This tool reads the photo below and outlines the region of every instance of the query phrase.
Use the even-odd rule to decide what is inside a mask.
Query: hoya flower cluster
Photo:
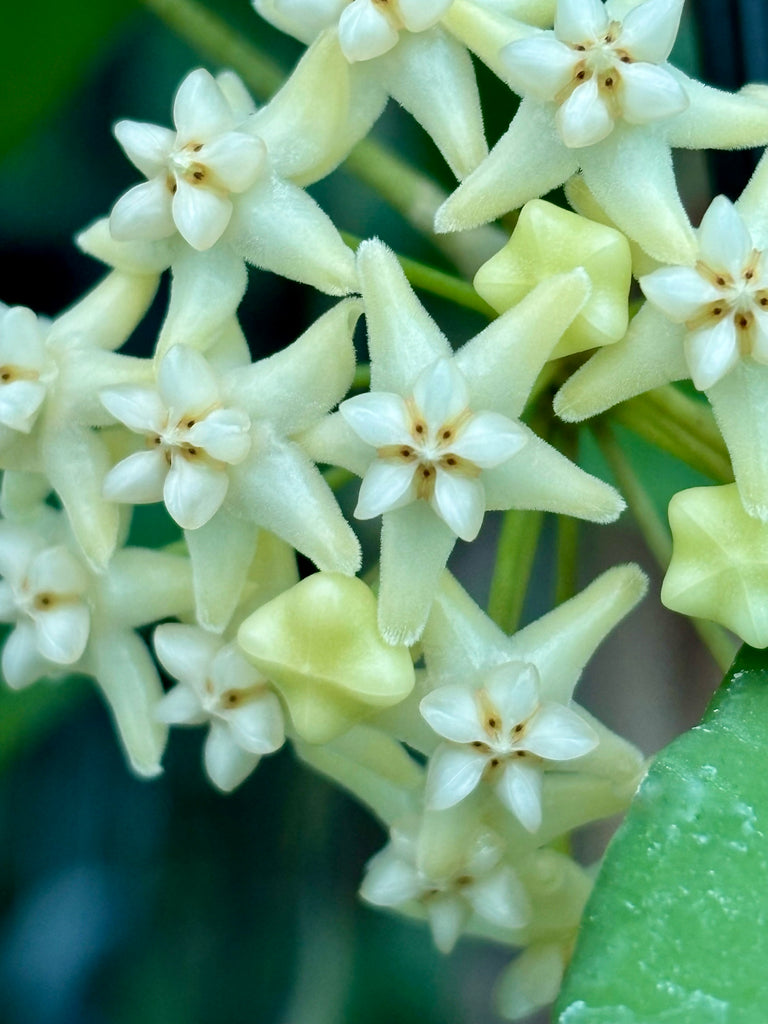
[[[512,1020],[553,999],[571,952],[593,875],[563,850],[570,830],[626,809],[643,770],[643,756],[578,704],[573,693],[591,653],[645,592],[645,576],[633,565],[616,566],[511,637],[471,599],[445,567],[457,542],[488,541],[487,512],[504,512],[504,530],[533,523],[540,512],[608,524],[625,508],[617,489],[578,466],[567,428],[552,425],[551,394],[575,361],[585,363],[559,389],[554,408],[566,422],[588,418],[649,389],[689,377],[710,401],[732,461],[736,485],[678,496],[672,511],[676,553],[663,590],[669,606],[723,621],[755,644],[768,645],[768,620],[755,614],[768,582],[752,554],[764,547],[768,504],[768,204],[768,162],[763,162],[737,204],[718,196],[695,229],[677,192],[670,149],[768,144],[768,104],[759,89],[732,95],[701,85],[669,64],[683,0],[254,0],[258,14],[308,45],[294,72],[266,106],[257,107],[234,71],[192,70],[175,93],[171,128],[124,119],[115,126],[116,139],[142,178],[77,240],[109,269],[98,286],[50,323],[24,307],[0,308],[0,618],[11,627],[1,656],[4,679],[12,689],[83,672],[103,691],[131,766],[146,777],[159,773],[169,726],[206,726],[202,763],[216,788],[231,792],[282,745],[364,802],[389,830],[389,843],[370,860],[360,892],[365,900],[427,922],[438,949],[448,953],[465,932],[523,950],[500,979],[500,1010]],[[425,202],[437,236],[472,228],[521,208],[513,234],[483,234],[499,251],[476,272],[474,302],[498,313],[473,337],[454,347],[418,298],[400,260],[382,239],[368,237],[353,249],[305,188],[331,172],[369,131],[391,95],[428,131],[459,183],[447,199],[427,188],[414,223],[423,223]],[[291,344],[266,359],[252,360],[259,325],[238,320],[249,264],[317,289],[335,302]],[[521,96],[508,130],[488,153],[471,53]],[[126,542],[134,506],[161,502],[179,537],[168,549],[141,549]],[[167,269],[172,277],[167,309],[151,357],[130,357],[119,350],[142,320]],[[730,541],[714,555],[693,529],[713,537],[727,519]],[[525,581],[523,566],[500,551],[496,573]],[[627,300],[633,272],[647,300],[630,321]],[[562,184],[576,213],[540,199]],[[356,374],[355,329],[363,317],[367,343]],[[466,296],[469,286],[453,278],[449,297]],[[297,552],[315,567],[299,580]],[[363,564],[361,539],[379,555]],[[156,623],[148,646],[136,630]]]

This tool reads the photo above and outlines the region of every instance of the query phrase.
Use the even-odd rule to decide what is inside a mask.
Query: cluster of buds
[[[230,792],[287,741],[300,759],[355,794],[390,830],[390,842],[369,864],[360,892],[367,901],[427,921],[439,950],[450,951],[464,931],[524,950],[501,978],[500,1008],[513,1019],[552,999],[573,946],[592,875],[561,850],[565,833],[626,808],[644,769],[643,756],[574,701],[574,689],[593,650],[644,594],[645,578],[636,566],[621,565],[510,638],[476,605],[445,568],[455,542],[476,540],[488,510],[539,510],[607,524],[625,507],[620,494],[538,436],[525,415],[558,358],[598,349],[560,389],[554,409],[566,421],[585,419],[645,390],[688,377],[709,399],[733,461],[735,485],[680,494],[674,504],[675,555],[663,591],[670,607],[723,621],[757,646],[768,646],[768,617],[753,613],[768,585],[756,558],[768,518],[768,423],[762,398],[768,373],[768,162],[764,160],[738,204],[719,196],[694,230],[677,193],[670,148],[740,147],[768,144],[768,104],[759,89],[731,95],[701,85],[667,63],[683,8],[680,0],[254,0],[257,13],[309,46],[294,72],[270,102],[258,108],[233,72],[192,71],[177,90],[172,128],[121,120],[114,135],[145,180],[118,198],[110,214],[79,235],[79,246],[110,268],[99,285],[51,323],[20,307],[0,309],[0,619],[13,625],[1,655],[5,682],[14,689],[77,672],[91,676],[105,695],[130,764],[144,777],[159,773],[169,725],[208,725],[203,766],[215,787]],[[500,315],[455,350],[417,298],[394,252],[376,238],[351,249],[305,187],[329,173],[368,132],[391,95],[429,132],[460,184],[433,212],[437,234],[474,228],[522,206],[514,233],[474,278],[477,291]],[[339,299],[293,343],[255,362],[238,315],[248,263]],[[507,132],[488,153],[470,50],[522,97]],[[168,306],[152,357],[138,359],[118,352],[148,310],[163,271],[173,275]],[[127,544],[133,506],[162,502],[179,538],[166,550]],[[382,518],[376,586],[364,580],[357,523]],[[346,517],[328,480],[361,477],[355,511]],[[354,328],[365,316],[369,371],[355,376]],[[629,324],[628,293],[633,272],[648,300]],[[539,199],[564,183],[575,214]],[[299,581],[297,551],[318,570]],[[153,654],[136,629],[161,621],[152,634]],[[729,543],[711,550],[718,530],[728,530]],[[716,586],[728,573],[747,585]]]

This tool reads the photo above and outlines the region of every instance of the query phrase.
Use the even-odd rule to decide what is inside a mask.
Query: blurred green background
[[[464,939],[448,959],[434,951],[425,929],[363,906],[355,896],[364,863],[385,841],[378,824],[342,794],[296,764],[287,750],[268,758],[235,794],[223,798],[206,783],[200,763],[201,731],[173,734],[162,779],[143,783],[128,774],[103,705],[87,683],[74,681],[63,688],[40,684],[24,694],[0,694],[0,1019],[7,1024],[481,1024],[495,1021],[490,992],[507,952]],[[111,126],[120,116],[169,125],[172,97],[185,72],[202,63],[218,71],[132,0],[41,2],[4,11],[4,58],[0,71],[0,246],[4,260],[0,300],[54,316],[100,276],[101,268],[71,244],[76,232],[109,210],[116,197],[139,178],[111,136]],[[696,719],[715,674],[679,618],[657,611],[654,594],[645,611],[609,641],[585,679],[586,700],[612,724],[651,752]],[[241,316],[256,356],[284,347],[329,303],[325,296],[255,270]],[[363,237],[378,234],[405,255],[443,265],[435,249],[342,170],[312,190],[340,227]],[[614,562],[634,558],[656,571],[628,521],[609,531],[584,528],[583,583]],[[390,108],[375,132],[449,187],[451,181],[432,144],[410,119]],[[228,0],[210,6],[288,69],[301,48],[256,19],[245,0]],[[686,470],[625,436],[661,510],[673,491],[696,481]],[[458,547],[454,567],[481,601],[486,598],[497,520],[491,516],[481,544]],[[506,129],[513,107],[510,92],[479,68],[489,141]],[[546,528],[526,617],[545,611],[551,600],[553,529]],[[453,341],[463,341],[482,325],[480,318],[436,300],[424,300]],[[707,170],[699,159],[682,161],[690,207],[700,212],[706,203]],[[750,160],[737,155],[714,167],[718,186],[738,195]],[[167,294],[163,290],[131,344],[131,352],[149,353]],[[687,68],[696,63],[695,29],[688,23],[677,56]]]

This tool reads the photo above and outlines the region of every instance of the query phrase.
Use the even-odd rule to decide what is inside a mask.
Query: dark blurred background
[[[62,688],[41,684],[22,694],[0,693],[0,1021],[9,1024],[489,1024],[495,1020],[490,992],[509,954],[465,938],[448,959],[435,952],[425,929],[363,906],[355,895],[364,863],[385,841],[380,827],[347,797],[295,763],[288,749],[268,758],[236,793],[224,798],[207,785],[200,762],[202,731],[173,733],[162,779],[145,783],[130,776],[113,736],[108,715],[88,682],[73,681]],[[188,69],[208,62],[130,0],[44,2],[4,14],[3,120],[0,126],[0,300],[55,316],[100,277],[101,267],[72,246],[74,233],[108,212],[116,197],[139,178],[111,136],[111,126],[120,116],[169,125],[172,95]],[[582,527],[581,583],[618,561],[637,560],[653,575],[651,593],[640,609],[609,639],[584,676],[579,699],[650,754],[696,720],[719,675],[687,624],[658,605],[659,574],[627,515],[613,528]],[[689,2],[676,63],[730,89],[766,75],[767,12],[760,0],[725,6],[716,0]],[[287,345],[328,303],[326,297],[255,270],[241,316],[257,357]],[[442,256],[343,170],[312,190],[340,227],[363,237],[376,233],[405,255],[442,265]],[[753,154],[719,154],[709,165],[701,154],[680,155],[681,188],[696,220],[715,190],[738,196],[754,163]],[[450,178],[430,141],[410,119],[390,107],[375,133],[450,187]],[[673,492],[701,479],[626,435],[622,436],[661,510]],[[458,545],[452,567],[481,603],[486,600],[499,520],[491,515],[477,545]],[[287,69],[301,48],[259,21],[243,0],[212,5]],[[552,606],[554,527],[546,524],[525,619]],[[506,129],[513,108],[510,93],[482,67],[478,69],[490,142]],[[453,341],[463,342],[483,324],[479,317],[426,297],[425,302]],[[131,351],[149,353],[163,312],[164,292],[131,343]],[[603,831],[582,842],[588,857],[597,854]],[[586,452],[587,464],[608,475],[595,453]]]

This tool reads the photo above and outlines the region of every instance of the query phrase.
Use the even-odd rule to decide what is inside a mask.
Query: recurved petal
[[[460,432],[451,446],[452,453],[470,461],[480,468],[489,468],[505,462],[519,451],[526,442],[528,436],[521,428],[519,424],[500,414],[493,412],[481,412],[474,415]]]
[[[480,530],[486,509],[484,488],[481,480],[438,468],[436,474],[434,490],[430,503],[440,517],[457,536],[468,543],[475,539]]]
[[[621,47],[626,49],[636,61],[658,63],[666,60],[670,53],[676,37],[683,7],[683,0],[648,0],[633,8],[623,20],[619,40]]]
[[[601,0],[558,0],[554,27],[557,38],[568,43],[581,44],[595,41],[599,35],[605,32],[608,26],[608,19],[605,9]]]
[[[504,66],[506,80],[513,90],[522,95],[532,95],[542,100],[552,100],[571,80],[574,74],[576,61],[574,51],[556,38],[552,32],[544,32],[512,42],[501,51],[500,58]]]
[[[168,160],[175,143],[175,133],[168,129],[152,124],[127,120],[123,120],[116,123],[113,129],[115,137],[133,164],[148,178],[153,178],[165,172],[167,168]]]
[[[397,44],[399,35],[384,12],[371,0],[354,0],[342,12],[338,25],[339,41],[343,52],[348,61],[352,62],[368,60],[380,56],[390,50]]]
[[[454,806],[471,793],[479,783],[489,759],[489,754],[464,745],[441,744],[430,759],[426,785],[425,796],[427,807],[433,810],[441,810]]]
[[[483,724],[480,720],[478,706],[474,690],[469,685],[450,685],[439,687],[425,696],[420,703],[419,710],[430,727],[443,738],[458,743],[467,743],[484,738]]]
[[[720,298],[722,294],[718,289],[692,267],[664,267],[640,278],[639,283],[644,293],[651,303],[663,312],[675,323],[683,323],[697,315],[703,308]]]
[[[594,75],[577,87],[557,110],[556,123],[565,146],[572,149],[591,146],[607,137],[613,129],[614,123],[611,112],[598,91],[598,78]]]
[[[663,67],[644,63],[621,64],[621,108],[624,119],[633,124],[642,124],[674,116],[687,108],[689,104],[689,99],[681,83]]]
[[[2,671],[5,682],[13,689],[20,689],[33,683],[44,676],[51,675],[55,668],[43,658],[38,649],[35,625],[30,620],[20,621],[7,638],[2,653]]]
[[[114,466],[105,476],[103,486],[103,496],[108,501],[136,504],[149,503],[162,500],[164,483],[168,469],[168,464],[163,453],[159,449],[134,453]]]
[[[109,220],[109,229],[113,238],[118,241],[143,240],[154,241],[166,238],[176,233],[176,224],[172,215],[172,200],[164,174],[132,187],[118,199],[111,212]]]
[[[189,73],[180,86],[176,94],[173,107],[173,118],[178,134],[177,145],[182,146],[190,142],[204,143],[217,134],[230,130],[233,126],[233,115],[225,97],[212,75],[205,69],[199,68]]]
[[[523,759],[517,759],[506,764],[499,780],[494,788],[500,800],[515,815],[526,830],[532,833],[537,832],[541,824],[542,810],[541,802],[542,792],[542,774],[539,768],[522,763]]]
[[[364,442],[376,448],[388,445],[410,445],[414,442],[410,429],[410,417],[402,396],[386,392],[371,392],[366,394],[355,396],[341,403],[339,410],[344,420]]]
[[[181,178],[177,178],[177,188],[172,200],[172,214],[175,224],[183,238],[194,248],[199,251],[207,250],[219,240],[227,227],[232,215],[232,201],[209,189],[192,185]]]
[[[694,385],[701,391],[709,389],[731,371],[740,359],[740,354],[734,321],[731,316],[724,316],[711,327],[693,331],[686,335],[684,345],[686,358]]]
[[[126,385],[102,390],[99,394],[100,401],[111,415],[130,430],[137,433],[159,433],[165,425],[167,410],[158,392],[153,389]]]
[[[355,517],[359,519],[369,519],[409,503],[416,498],[413,486],[416,462],[393,461],[376,458],[371,464],[361,482],[357,505],[354,512]]]
[[[154,629],[153,642],[158,659],[169,675],[199,693],[212,661],[221,646],[220,638],[194,626],[180,623],[163,623]]]
[[[725,270],[738,280],[743,272],[744,266],[750,256],[753,246],[752,238],[739,212],[730,200],[723,195],[718,195],[714,199],[703,216],[698,231],[698,238],[702,260],[713,270]]]
[[[229,477],[225,470],[210,465],[200,459],[188,458],[182,455],[173,454],[171,467],[165,479],[163,497],[169,514],[184,530],[193,530],[207,523],[222,505],[229,485]]]
[[[534,716],[525,731],[521,746],[539,756],[554,761],[565,761],[580,757],[588,753],[597,746],[598,738],[591,726],[574,711],[562,704],[547,701]]]
[[[226,723],[213,721],[206,739],[204,749],[204,762],[206,771],[210,779],[217,788],[224,792],[230,792],[243,782],[258,764],[261,756],[242,749],[235,741]]]
[[[200,162],[212,171],[220,183],[231,192],[240,193],[251,187],[262,174],[266,173],[268,162],[266,145],[260,138],[238,131],[232,131],[215,137],[211,142],[204,145],[198,154]]]
[[[220,408],[214,410],[203,419],[196,422],[187,434],[189,442],[194,446],[203,448],[212,458],[231,464],[238,464],[246,457],[251,447],[250,426],[250,418],[241,409]]]

